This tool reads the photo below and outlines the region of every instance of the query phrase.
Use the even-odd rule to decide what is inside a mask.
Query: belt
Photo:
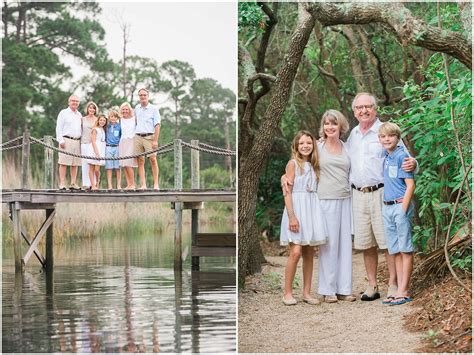
[[[106,144],[106,146],[111,147],[118,147],[118,144]]]
[[[145,137],[155,134],[153,133],[136,133],[136,135],[141,137]]]
[[[81,138],[82,137],[76,138],[68,136],[63,136],[63,138],[66,138],[74,140],[80,140]]]
[[[391,205],[398,204],[403,202],[403,198],[400,198],[395,200],[389,201],[384,201],[382,202],[386,205]]]
[[[362,192],[364,193],[376,191],[377,190],[384,186],[384,185],[385,184],[381,183],[380,184],[372,186],[369,186],[360,188],[356,187],[353,183],[351,186],[352,188]]]

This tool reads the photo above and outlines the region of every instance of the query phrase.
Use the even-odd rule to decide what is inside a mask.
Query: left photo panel
[[[203,3],[15,2],[4,1],[2,8],[2,140],[0,149],[2,167],[2,353],[94,353],[143,352],[232,353],[237,352],[236,241],[236,168],[237,4],[231,2]]]

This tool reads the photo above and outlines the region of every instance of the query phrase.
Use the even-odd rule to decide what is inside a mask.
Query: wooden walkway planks
[[[2,190],[2,203],[23,202],[35,204],[47,203],[102,203],[125,202],[212,202],[236,202],[236,194],[235,190],[206,190],[202,189],[196,190],[162,190],[156,191],[152,190],[136,191],[101,190],[95,191],[70,191],[48,190]]]

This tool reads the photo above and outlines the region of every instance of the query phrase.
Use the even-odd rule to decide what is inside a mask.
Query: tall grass
[[[53,224],[54,243],[61,243],[68,238],[88,238],[96,236],[106,231],[110,233],[116,232],[125,233],[129,231],[135,233],[159,233],[170,226],[174,226],[174,212],[169,203],[98,203],[94,204],[86,203],[61,203],[56,205],[56,215]],[[235,226],[235,206],[228,203],[214,203],[205,203],[205,208],[199,212],[199,225],[214,224],[219,224]],[[21,212],[21,223],[23,230],[27,232],[30,237],[39,229],[45,218],[45,212],[40,210],[26,210]],[[2,179],[3,189],[19,188],[20,175],[19,170],[11,160],[3,159]],[[5,242],[12,242],[13,229],[8,214],[8,205],[2,204],[2,234]],[[42,186],[40,178],[30,178],[30,186],[38,189]],[[183,224],[190,224],[190,213],[184,212],[183,217]]]

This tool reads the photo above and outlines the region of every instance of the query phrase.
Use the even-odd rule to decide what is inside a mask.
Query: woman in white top
[[[94,102],[91,101],[86,104],[86,111],[87,115],[82,117],[81,121],[82,125],[81,146],[81,155],[86,155],[90,152],[89,147],[91,143],[91,135],[92,129],[96,121],[97,121],[98,107]],[[88,190],[91,188],[91,184],[89,176],[89,164],[86,159],[82,159],[82,187],[84,190]]]
[[[133,155],[134,153],[134,140],[136,123],[136,119],[134,116],[134,112],[128,102],[124,102],[120,107],[122,134],[119,145],[119,157]],[[137,166],[137,159],[135,158],[120,160],[120,164],[124,169],[127,186],[126,185],[125,190],[131,190],[135,189],[135,185],[134,170]]]

